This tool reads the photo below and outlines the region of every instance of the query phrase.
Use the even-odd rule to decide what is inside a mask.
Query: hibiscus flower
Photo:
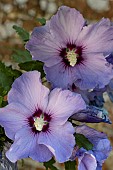
[[[85,109],[86,105],[81,96],[81,95],[73,93],[68,90],[63,90],[56,88],[50,92],[48,88],[42,85],[40,79],[40,74],[37,70],[32,72],[25,73],[14,81],[12,88],[8,94],[8,102],[9,104],[5,107],[0,109],[0,124],[4,127],[6,135],[11,139],[15,141],[14,142],[6,154],[7,157],[10,161],[15,162],[20,159],[29,157],[37,161],[41,162],[45,162],[49,160],[54,156],[58,162],[64,162],[68,160],[71,155],[73,148],[75,144],[75,140],[73,134],[75,132],[72,123],[68,122],[68,118],[74,113],[80,110]]]
[[[32,56],[33,60],[38,60],[44,62],[44,68],[46,75],[47,80],[51,83],[53,87],[61,87],[65,89],[70,88],[73,84],[83,90],[96,88],[94,87],[103,88],[107,84],[108,84],[112,77],[113,77],[112,72],[112,68],[108,63],[105,58],[105,54],[111,53],[113,49],[113,27],[108,19],[103,18],[100,22],[86,26],[86,22],[80,13],[75,9],[64,6],[62,6],[54,16],[47,22],[45,26],[41,26],[34,29],[30,39],[26,45],[26,47],[30,52]]]

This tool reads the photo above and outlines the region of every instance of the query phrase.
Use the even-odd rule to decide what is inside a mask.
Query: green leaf
[[[0,108],[2,105],[3,97],[1,95],[0,98]]]
[[[1,72],[0,70],[0,86],[4,87],[5,90],[8,91],[10,90],[11,85],[13,82],[13,78],[10,76],[6,74],[8,73],[4,72]]]
[[[15,29],[18,34],[23,41],[26,42],[29,40],[29,33],[24,29],[18,26],[14,25],[13,28],[14,29]]]
[[[1,96],[2,96],[6,95],[8,91],[9,91],[14,80],[16,78],[21,75],[21,72],[17,70],[13,70],[11,66],[9,67],[5,66],[5,64],[1,62],[0,63],[0,88],[1,90],[0,90]],[[3,90],[2,94],[1,91],[2,89]]]
[[[75,134],[75,136],[76,144],[81,148],[82,147],[87,150],[92,150],[93,146],[93,144],[82,134],[77,134],[79,133]]]
[[[7,93],[7,91],[5,91],[3,87],[0,87],[0,96],[4,97]]]
[[[64,163],[65,165],[65,170],[76,170],[76,161],[68,161]]]
[[[46,162],[43,163],[44,167],[45,165],[46,170],[50,170],[48,169],[53,170],[59,170],[53,165],[55,162],[56,161],[52,158],[50,161]]]
[[[44,18],[37,18],[37,20],[41,25],[45,25],[46,23],[46,19]]]
[[[31,62],[20,63],[19,66],[21,70],[29,71],[38,70],[40,73],[41,71],[41,77],[43,78],[45,75],[43,68],[43,63],[38,61],[29,61]]]
[[[28,61],[32,61],[32,58],[30,54],[27,50],[21,51],[23,50],[14,50],[15,53],[12,55],[12,59],[16,62],[19,63],[23,63]]]
[[[7,71],[7,74],[11,76],[11,78],[12,76],[14,80],[15,79],[19,77],[19,76],[23,73],[18,70],[14,69],[12,69],[12,66],[8,66],[10,67],[6,67]]]

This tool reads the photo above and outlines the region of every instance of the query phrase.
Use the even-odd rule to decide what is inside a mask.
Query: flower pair
[[[80,94],[74,93],[68,90],[62,90],[58,88],[55,89],[50,92],[50,90],[41,84],[40,75],[39,71],[34,71],[25,73],[14,81],[12,88],[8,94],[8,102],[9,104],[5,107],[0,109],[0,124],[4,127],[6,135],[11,139],[15,141],[10,148],[6,153],[7,158],[12,162],[16,162],[17,160],[29,157],[35,160],[40,162],[44,162],[48,161],[54,156],[58,162],[63,162],[74,159],[78,156],[79,163],[78,170],[83,170],[83,167],[86,166],[90,169],[91,166],[94,170],[98,166],[102,167],[102,164],[107,157],[111,149],[110,143],[105,134],[96,131],[86,126],[79,126],[75,128],[72,125],[67,119],[75,113],[81,114],[80,111],[86,109],[86,105]],[[88,151],[83,148],[79,149],[73,154],[76,143],[73,133],[77,133],[85,135],[93,145],[93,150]]]
[[[103,19],[99,22],[88,26],[80,13],[74,9],[64,6],[59,8],[57,14],[52,17],[50,21],[47,22],[45,26],[35,28],[28,43],[27,43],[26,47],[31,53],[34,60],[39,60],[43,62],[47,80],[51,82],[53,88],[56,87],[51,91],[41,84],[40,73],[36,71],[24,73],[22,76],[15,80],[9,93],[8,94],[8,105],[5,107],[0,109],[0,123],[5,129],[6,134],[10,139],[14,140],[14,142],[9,150],[6,154],[9,159],[13,162],[15,162],[19,159],[30,157],[35,160],[41,162],[45,162],[49,160],[54,156],[58,162],[64,162],[68,160],[72,157],[73,150],[76,143],[73,133],[81,133],[81,126],[75,129],[68,120],[70,117],[80,121],[93,122],[110,121],[103,118],[103,111],[93,107],[86,109],[86,105],[80,94],[72,92],[65,89],[72,89],[74,87],[80,91],[84,90],[86,92],[85,97],[88,89],[104,88],[110,81],[113,77],[112,72],[112,65],[106,60],[106,56],[112,52],[113,42],[113,27],[108,19]],[[79,169],[83,170],[82,162],[87,157],[94,158],[95,168],[97,167],[98,159],[93,151],[87,152],[82,148],[77,154],[79,161]],[[82,133],[95,145],[95,141],[99,142],[99,132],[92,141],[92,136],[95,132],[89,129],[83,127]],[[101,139],[105,138],[108,145],[106,152],[110,153],[110,145],[106,135],[100,135]],[[87,136],[88,132],[91,132],[89,137]],[[81,151],[83,155],[79,155]],[[103,163],[104,159],[100,162]]]

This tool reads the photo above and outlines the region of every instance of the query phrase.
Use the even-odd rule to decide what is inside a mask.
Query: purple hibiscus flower
[[[78,146],[76,148],[74,152],[73,150],[73,156],[72,154],[71,159],[75,159],[73,158],[78,157],[79,164],[78,166],[78,170],[100,170],[102,169],[102,165],[109,155],[109,154],[112,149],[110,143],[110,142],[107,138],[106,134],[97,131],[85,125],[81,125],[81,126],[76,127],[76,130],[75,128],[76,133],[83,134],[93,145],[93,149],[88,151],[87,150],[83,148],[79,149]]]
[[[65,89],[70,88],[73,83],[78,87],[83,90],[88,89],[92,89],[96,87],[103,88],[110,81],[113,76],[111,73],[111,67],[106,60],[104,55],[110,53],[113,48],[113,27],[108,19],[103,18],[100,22],[86,26],[86,22],[80,13],[75,9],[64,6],[59,8],[59,9],[56,15],[55,15],[47,22],[45,26],[38,27],[34,29],[30,39],[26,45],[26,47],[30,52],[32,56],[33,60],[39,60],[44,62],[44,68],[46,75],[47,80],[52,83],[53,87],[61,87]]]
[[[11,147],[6,154],[7,157],[10,161],[15,162],[19,159],[30,157],[35,160],[40,162],[44,162],[50,160],[55,155],[56,160],[60,162],[64,162],[68,160],[72,152],[73,148],[75,144],[75,140],[73,135],[74,129],[71,123],[67,121],[70,116],[75,112],[77,112],[81,109],[85,109],[85,103],[79,94],[75,94],[67,90],[55,89],[50,92],[49,89],[42,85],[40,79],[40,74],[38,71],[36,71],[25,73],[20,77],[15,80],[10,91],[8,95],[8,102],[9,104],[5,107],[0,109],[0,124],[4,127],[6,135],[11,139],[15,141],[14,142]]]

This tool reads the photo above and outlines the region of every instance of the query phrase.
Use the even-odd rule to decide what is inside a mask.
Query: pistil
[[[74,67],[77,62],[77,59],[78,55],[75,50],[76,49],[69,50],[71,49],[67,49],[66,52],[66,57],[68,60],[71,66]]]
[[[44,114],[40,114],[42,115],[39,117],[34,117],[34,125],[36,129],[36,130],[41,131],[42,131],[44,125],[47,125],[48,122],[44,120]]]

